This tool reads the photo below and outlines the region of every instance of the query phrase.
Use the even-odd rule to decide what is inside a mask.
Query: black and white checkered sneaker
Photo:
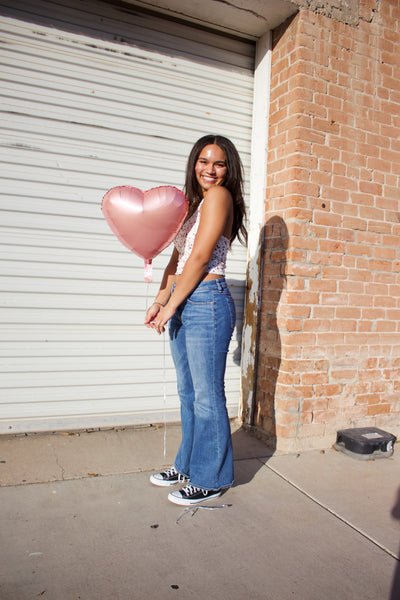
[[[170,486],[174,485],[178,483],[184,483],[188,481],[188,478],[177,471],[173,465],[172,467],[162,472],[151,475],[150,480],[151,483],[157,486]]]

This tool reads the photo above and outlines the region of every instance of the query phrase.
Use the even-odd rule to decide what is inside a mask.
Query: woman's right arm
[[[147,327],[151,327],[150,322],[156,317],[162,306],[166,305],[170,297],[179,257],[178,251],[174,248],[171,258],[166,268],[165,268],[160,288],[154,301],[147,311],[144,323]]]

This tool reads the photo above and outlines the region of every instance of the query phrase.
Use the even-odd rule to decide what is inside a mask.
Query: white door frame
[[[258,336],[261,301],[262,279],[262,253],[265,219],[266,182],[270,94],[271,66],[271,32],[267,31],[257,42],[256,51],[256,60],[254,78],[254,101],[250,193],[250,212],[248,224],[248,264],[246,282],[246,294],[242,341],[242,359],[241,364],[242,400],[240,414],[241,421],[247,425],[253,425],[254,415],[256,376],[257,378]]]

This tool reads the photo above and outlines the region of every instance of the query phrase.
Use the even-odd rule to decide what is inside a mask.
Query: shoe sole
[[[217,492],[219,493],[214,494],[202,499],[198,499],[192,500],[175,496],[172,492],[168,496],[168,500],[173,503],[179,505],[186,506],[190,506],[194,505],[199,504],[208,500],[214,499],[220,496],[221,496],[222,492]]]
[[[154,485],[161,487],[165,487],[175,485],[180,482],[176,481],[172,481],[160,480],[156,479],[153,475],[150,478],[150,482]]]
[[[167,487],[179,484],[183,484],[187,483],[188,480],[182,479],[179,481],[172,481],[160,480],[155,478],[153,474],[150,477],[150,482],[154,485],[161,487]]]

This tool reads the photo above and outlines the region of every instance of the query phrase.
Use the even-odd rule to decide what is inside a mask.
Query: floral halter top
[[[192,252],[195,238],[200,222],[200,207],[202,203],[200,205],[190,218],[183,224],[175,239],[175,247],[179,254],[179,256],[176,274],[181,274],[188,258]],[[206,271],[213,274],[225,276],[226,267],[226,259],[230,241],[227,237],[221,236],[214,250]]]

